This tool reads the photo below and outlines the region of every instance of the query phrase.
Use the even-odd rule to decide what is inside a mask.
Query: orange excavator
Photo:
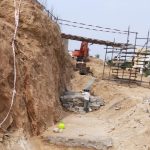
[[[75,50],[72,52],[72,56],[75,57],[76,57],[77,61],[83,61],[83,62],[87,61],[87,59],[89,55],[89,53],[88,42],[84,42],[84,40],[81,44],[80,50]]]
[[[82,75],[84,75],[88,74],[88,73],[90,69],[89,67],[86,67],[86,62],[88,58],[89,54],[89,51],[88,42],[83,41],[81,44],[80,50],[74,50],[72,53],[72,57],[76,58],[76,62],[77,60],[76,65],[76,69],[80,71],[78,72]]]

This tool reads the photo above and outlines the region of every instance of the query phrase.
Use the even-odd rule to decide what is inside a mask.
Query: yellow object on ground
[[[58,128],[61,129],[65,129],[65,124],[62,122],[61,121],[58,125]]]

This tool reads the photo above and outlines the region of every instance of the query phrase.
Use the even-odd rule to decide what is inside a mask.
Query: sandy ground
[[[136,86],[136,87],[129,88],[127,85],[120,85],[113,82],[109,82],[107,81],[101,80],[102,74],[102,67],[100,67],[101,62],[97,60],[93,59],[88,63],[91,67],[97,77],[97,79],[92,89],[92,93],[99,96],[105,100],[105,106],[101,109],[97,111],[86,114],[74,114],[70,115],[63,120],[66,124],[66,128],[63,133],[56,134],[51,132],[53,128],[49,128],[44,134],[48,137],[48,135],[59,136],[64,137],[77,138],[93,140],[102,137],[111,137],[113,141],[113,147],[110,149],[119,150],[149,150],[150,148],[150,106],[148,101],[145,100],[150,99],[150,90],[146,88]],[[72,82],[72,88],[77,91],[82,90],[86,84],[91,78],[91,76],[80,76],[77,71]]]

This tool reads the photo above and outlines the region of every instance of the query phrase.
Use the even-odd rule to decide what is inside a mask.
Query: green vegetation
[[[149,61],[146,65],[146,69],[145,67],[144,72],[145,77],[149,76],[150,74],[150,63]]]
[[[97,54],[94,56],[99,59],[101,57],[99,56],[101,55]]]
[[[149,76],[150,74],[150,69],[146,69],[144,72],[145,77]]]
[[[132,66],[132,62],[124,62],[121,66],[122,69],[131,68],[132,68],[133,64]]]
[[[132,66],[132,62],[124,62],[123,64],[119,64],[119,66],[121,69],[132,68],[133,64]],[[108,60],[107,63],[107,65],[113,67],[113,66],[118,66],[118,64],[116,65],[117,64],[113,63],[113,60]]]
[[[113,60],[107,60],[107,65],[110,66],[115,66],[115,63],[114,65]]]

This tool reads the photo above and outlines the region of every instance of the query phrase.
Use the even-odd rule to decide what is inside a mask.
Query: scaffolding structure
[[[114,40],[114,42],[106,41],[97,39],[87,38],[82,36],[72,35],[64,33],[61,33],[61,37],[67,39],[75,40],[80,41],[86,41],[93,44],[104,45],[106,45],[105,51],[106,49],[103,71],[102,79],[106,80],[117,81],[120,83],[127,83],[128,85],[135,84],[148,87],[150,88],[150,38],[149,31],[146,38],[144,38],[138,37],[138,33],[136,32],[130,31],[130,26],[127,31],[122,31],[118,29],[114,28],[109,28],[82,23],[58,18],[53,14],[53,10],[47,10],[46,7],[39,3],[43,9],[47,14],[50,18],[52,20],[56,22],[60,25],[66,26],[79,29],[83,29],[91,31],[96,31],[114,34],[127,35],[127,41],[123,43],[119,43]],[[131,42],[130,37],[131,35],[134,36],[134,41]],[[110,57],[108,60],[108,56]]]
[[[103,76],[101,77],[105,80],[108,80],[117,81],[120,83],[125,83],[129,85],[137,84],[138,85],[148,87],[150,88],[150,47],[149,43],[150,43],[149,31],[146,38],[144,38],[138,37],[138,33],[137,32],[133,33],[132,31],[132,34],[134,34],[135,39],[133,44],[130,43],[130,29],[128,29],[128,32],[126,46],[122,48],[121,48],[106,46],[105,51],[106,49],[105,58],[103,72]],[[136,44],[139,43],[141,44]],[[109,55],[109,60],[108,58]]]

